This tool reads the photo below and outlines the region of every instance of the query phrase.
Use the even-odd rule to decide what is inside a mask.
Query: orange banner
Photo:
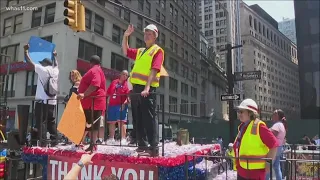
[[[84,134],[86,122],[85,114],[84,113],[80,100],[77,99],[77,95],[73,92],[72,95],[69,100],[65,109],[62,116],[57,129],[63,134],[71,141],[76,144],[80,144],[82,140]]]

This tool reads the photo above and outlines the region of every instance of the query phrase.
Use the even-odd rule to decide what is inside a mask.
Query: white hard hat
[[[237,105],[237,109],[245,109],[251,111],[255,113],[258,113],[258,108],[257,104],[254,100],[250,99],[245,99],[245,101],[244,99],[238,107]]]
[[[154,24],[150,24],[148,25],[144,28],[143,32],[145,32],[145,30],[150,30],[154,32],[155,32],[157,38],[158,36],[158,29]]]
[[[228,147],[233,147],[233,143],[229,143]]]

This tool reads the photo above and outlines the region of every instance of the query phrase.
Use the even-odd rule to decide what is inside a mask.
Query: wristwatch
[[[84,165],[82,161],[78,161],[77,165],[81,167],[81,170],[84,166]]]

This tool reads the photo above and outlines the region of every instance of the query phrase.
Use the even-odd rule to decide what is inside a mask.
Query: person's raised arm
[[[132,24],[130,24],[127,29],[124,33],[122,41],[122,50],[124,55],[127,56],[127,52],[129,47],[128,43],[128,39],[130,35],[134,32],[134,28]]]
[[[83,154],[81,157],[81,158],[77,164],[77,165],[72,167],[72,168],[64,178],[64,180],[72,180],[77,179],[79,174],[81,171],[81,170],[85,165],[92,164],[92,160],[91,162],[92,157],[96,154],[92,153],[94,154],[89,155],[91,154]]]
[[[32,65],[34,68],[35,66],[35,64],[32,60],[29,54],[29,46],[30,48],[29,44],[25,44],[27,45],[24,45],[24,55],[27,62],[28,63]]]
[[[57,53],[55,49],[54,51],[53,54],[54,55],[53,60],[53,67],[58,67]]]

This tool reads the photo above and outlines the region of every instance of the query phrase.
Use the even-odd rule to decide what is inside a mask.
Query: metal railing
[[[251,169],[249,164],[250,160],[262,160],[266,162],[270,165],[269,169],[271,180],[274,176],[273,161],[269,158],[238,158],[222,156],[197,155],[191,154],[186,154],[185,156],[186,160],[192,158],[193,160],[191,164],[192,172],[190,175],[190,162],[186,161],[185,166],[185,179],[190,179],[195,180],[202,179],[206,179],[219,176],[223,177],[227,180],[231,180],[236,179],[236,171],[232,170],[231,163],[233,166],[233,161],[245,160],[248,167],[241,167],[244,169]],[[284,159],[280,160],[282,168],[281,167],[282,175],[282,179],[290,180],[309,179],[316,180],[320,179],[320,159],[316,160],[294,159]],[[206,164],[205,169],[201,169],[205,175],[201,176],[197,173],[196,160],[200,158],[204,158],[203,159],[202,163]],[[213,166],[209,167],[210,168],[214,168],[219,169],[215,171],[208,169],[207,165],[209,161],[213,162]],[[250,170],[248,173],[245,178],[250,178]],[[232,172],[233,177],[231,177],[227,174],[231,174]]]

